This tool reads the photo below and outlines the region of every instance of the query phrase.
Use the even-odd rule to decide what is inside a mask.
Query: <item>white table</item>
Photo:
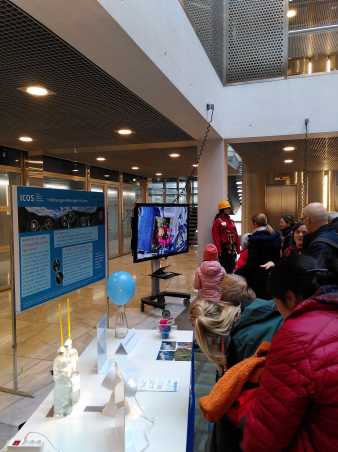
[[[147,452],[186,452],[188,415],[191,372],[191,362],[157,361],[156,358],[162,341],[155,330],[137,330],[140,339],[135,348],[129,355],[115,355],[116,362],[126,363],[134,372],[136,377],[176,377],[179,381],[179,388],[177,393],[143,392],[138,392],[137,397],[147,416],[155,419],[154,425],[149,436],[150,442]],[[71,415],[62,419],[48,418],[46,416],[52,406],[53,394],[52,391],[13,439],[23,439],[28,432],[38,432],[46,435],[61,452],[118,452],[116,433],[114,433],[114,419],[106,417],[99,413],[90,413],[84,412],[85,407],[105,405],[111,393],[100,385],[104,377],[96,373],[96,339],[94,339],[80,357],[81,391],[81,399],[73,408]],[[174,331],[170,340],[186,342],[192,342],[192,331]],[[112,331],[108,331],[109,356],[112,358],[119,342],[113,336]],[[45,441],[44,452],[49,452],[53,450]]]

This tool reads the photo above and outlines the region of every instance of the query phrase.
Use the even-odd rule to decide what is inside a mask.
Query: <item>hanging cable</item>
[[[197,157],[196,161],[197,167],[198,167],[202,155],[208,139],[208,137],[211,127],[213,121],[214,109],[214,104],[207,104],[207,112],[211,111],[210,119],[208,122],[203,138],[199,147],[197,151]],[[188,193],[188,188],[191,180],[194,176],[196,171],[197,171],[197,168],[193,168],[186,182],[185,187],[180,190],[180,188],[178,194],[174,201],[174,203],[179,203],[179,200],[181,196]]]
[[[305,136],[304,157],[304,162],[303,183],[302,204],[303,209],[307,203],[308,193],[308,160],[309,138],[309,120],[307,117],[304,122],[305,124]]]

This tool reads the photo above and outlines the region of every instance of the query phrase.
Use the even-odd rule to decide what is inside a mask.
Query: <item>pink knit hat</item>
[[[206,261],[217,261],[218,259],[218,251],[215,245],[210,243],[205,246],[203,254],[203,260]]]

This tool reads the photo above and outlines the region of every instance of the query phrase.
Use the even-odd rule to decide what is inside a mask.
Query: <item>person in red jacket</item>
[[[231,220],[230,215],[233,212],[229,201],[221,201],[218,206],[219,212],[216,216],[212,226],[212,236],[214,243],[217,248],[219,256],[219,261],[227,273],[233,273],[235,267],[237,254],[240,252],[240,242],[235,223]]]
[[[260,381],[260,385],[245,422],[242,448],[244,452],[277,452],[281,451],[304,452],[338,452],[338,277],[337,270],[330,272],[324,269],[318,269],[316,260],[309,256],[301,255],[293,255],[281,260],[272,273],[270,284],[278,308],[285,321],[273,339],[271,349]],[[336,274],[336,285],[323,285],[323,279],[331,280],[333,274]],[[337,268],[336,262],[333,267]]]

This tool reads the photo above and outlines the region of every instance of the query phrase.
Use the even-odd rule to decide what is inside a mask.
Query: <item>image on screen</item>
[[[188,251],[188,206],[143,205],[138,205],[136,215],[137,221],[136,228],[137,236],[135,241],[136,249],[134,255],[136,261],[168,256]]]

